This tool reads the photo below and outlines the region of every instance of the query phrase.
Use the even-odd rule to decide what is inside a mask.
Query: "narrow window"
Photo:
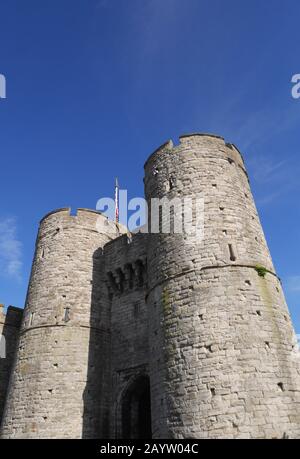
[[[175,230],[175,223],[174,221],[175,217],[174,212],[175,214],[174,206],[171,206],[170,209],[170,234],[174,234]]]
[[[120,293],[122,293],[124,292],[125,276],[123,272],[119,267],[116,271],[117,275],[117,279],[118,289]]]
[[[230,260],[232,261],[236,261],[236,258],[232,244],[230,244],[228,245],[229,249]]]
[[[68,307],[66,308],[64,308],[64,322],[68,322],[70,319],[70,308]]]
[[[32,326],[34,322],[34,318],[35,314],[36,313],[32,312],[30,314],[29,322],[29,326]]]
[[[283,392],[284,392],[284,386],[282,382],[279,382],[278,385],[279,390]]]
[[[169,190],[172,190],[174,188],[175,182],[174,178],[171,176],[169,179]]]
[[[118,289],[117,285],[116,280],[112,272],[111,272],[107,273],[107,274],[109,286],[112,290],[114,292],[118,290]]]
[[[163,217],[162,206],[159,206],[159,233],[162,233],[163,227]]]

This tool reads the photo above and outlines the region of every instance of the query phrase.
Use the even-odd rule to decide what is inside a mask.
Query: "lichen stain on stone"
[[[166,287],[163,289],[162,296],[162,302],[164,315],[169,313],[171,311],[170,304],[170,296],[167,288]]]
[[[165,353],[165,360],[168,361],[175,358],[177,354],[177,349],[175,344],[172,340],[174,333],[170,331],[171,318],[170,314],[172,313],[172,305],[170,299],[170,295],[168,289],[165,287],[162,292],[162,298],[163,320],[163,328],[165,339],[167,344],[166,344],[164,349]]]

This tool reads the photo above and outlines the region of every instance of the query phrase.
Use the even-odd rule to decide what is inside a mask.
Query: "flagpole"
[[[119,189],[118,178],[116,178],[115,183],[115,221],[118,225],[119,221]]]

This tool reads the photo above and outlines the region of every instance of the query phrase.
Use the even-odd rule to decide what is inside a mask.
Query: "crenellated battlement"
[[[116,239],[106,244],[104,248],[103,253],[105,260],[105,266],[106,276],[110,293],[119,294],[129,291],[134,288],[144,288],[146,283],[146,267],[147,263],[146,258],[146,252],[147,234],[139,233],[123,235]]]
[[[69,206],[68,208],[60,208],[45,215],[40,221],[39,240],[50,233],[54,235],[58,235],[60,231],[70,228],[79,228],[82,230],[90,231],[101,234],[107,234],[110,238],[112,240],[127,232],[127,228],[123,225],[110,220],[102,213],[96,210],[84,208],[78,208],[74,214]]]
[[[45,215],[44,215],[40,221],[40,224],[45,220],[57,214],[65,215],[66,216],[70,216],[71,212],[71,208],[69,207],[65,207],[67,208],[59,208],[49,212]]]
[[[159,146],[148,158],[144,165],[144,167],[145,169],[147,165],[152,159],[155,155],[167,151],[165,150],[170,151],[173,149],[174,145],[173,141],[172,140],[168,140],[168,141]]]
[[[219,159],[226,160],[239,166],[246,172],[243,157],[238,148],[233,143],[226,143],[224,137],[215,134],[207,133],[192,133],[179,136],[179,144],[176,144],[171,140],[164,143],[153,152],[148,158],[144,165],[146,173],[151,169],[153,162],[155,162],[157,157],[161,157],[162,159],[183,150],[185,155],[187,150],[194,151],[194,147],[200,149],[202,155],[205,155],[207,151],[213,148]]]
[[[0,304],[0,324],[3,324],[16,327],[19,328],[21,324],[21,322],[23,315],[23,309],[9,305],[5,311],[5,306],[4,304]]]
[[[197,133],[191,133],[183,134],[179,136],[179,139],[181,143],[185,142],[185,140],[193,138],[192,139],[196,141],[198,140],[202,140],[199,138],[211,137],[209,138],[219,139],[223,141],[224,141],[224,137],[222,137],[222,136],[210,133],[199,133],[195,132]]]
[[[52,211],[46,214],[40,221],[40,223],[53,218],[63,218],[70,217],[70,220],[73,220],[77,218],[88,217],[96,219],[100,216],[101,217],[103,217],[103,219],[107,220],[107,217],[101,212],[93,209],[85,208],[77,208],[73,214],[72,211],[71,207],[66,207],[64,208],[59,208]],[[114,223],[116,222],[111,222]]]

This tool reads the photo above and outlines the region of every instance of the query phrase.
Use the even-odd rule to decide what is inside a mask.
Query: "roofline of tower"
[[[110,220],[100,211],[92,209],[86,208],[77,208],[75,214],[71,215],[71,207],[66,207],[64,208],[59,208],[52,211],[48,213],[40,220],[40,224],[47,218],[52,215],[58,213],[63,212],[67,213],[68,216],[76,217],[81,212],[86,213],[91,213],[96,214],[103,217],[107,219],[112,223],[116,225],[117,229],[120,233],[121,234],[128,233],[128,230],[126,226],[120,223],[116,223],[115,221],[111,220]]]
[[[44,220],[51,215],[57,213],[61,212],[65,212],[68,211],[70,215],[71,209],[71,207],[64,207],[66,208],[61,208],[55,209],[52,211],[51,211],[44,215],[40,221],[41,224],[43,221]]]
[[[25,309],[23,308],[11,305],[10,305],[6,307],[8,308],[6,309],[9,309],[17,311],[22,311]]]
[[[170,139],[162,144],[157,148],[153,151],[153,153],[149,156],[144,164],[144,167],[145,169],[147,164],[153,156],[158,152],[168,146],[171,148],[169,149],[173,148],[174,145],[172,140]]]
[[[244,164],[244,157],[240,150],[236,145],[237,144],[232,143],[231,144],[236,150],[240,155],[242,159],[242,160]]]
[[[221,136],[216,134],[208,133],[199,133],[195,132],[197,133],[183,134],[179,136],[179,140],[185,138],[189,137],[202,136],[210,137],[218,139],[225,141],[224,137]],[[146,166],[152,157],[158,152],[168,146],[170,147],[170,149],[174,147],[174,143],[173,143],[172,139],[170,139],[162,144],[157,148],[154,151],[148,158],[144,164],[144,168],[146,168]]]
[[[83,208],[79,208],[78,207],[77,212],[79,211],[83,211],[86,212],[95,213],[100,215],[104,215],[101,211],[93,210],[95,209]]]
[[[70,216],[71,211],[71,207],[66,207],[64,208],[59,208],[49,212],[40,220],[40,223],[48,217],[53,214],[61,212],[65,212],[67,211]],[[93,209],[85,208],[78,208],[76,212],[80,211],[94,213],[99,215],[103,215],[103,213],[99,211]]]
[[[216,138],[223,140],[224,140],[224,137],[221,136],[216,134],[208,133],[200,133],[197,132],[193,133],[183,134],[179,136],[179,139],[187,137],[200,136],[204,136]]]

